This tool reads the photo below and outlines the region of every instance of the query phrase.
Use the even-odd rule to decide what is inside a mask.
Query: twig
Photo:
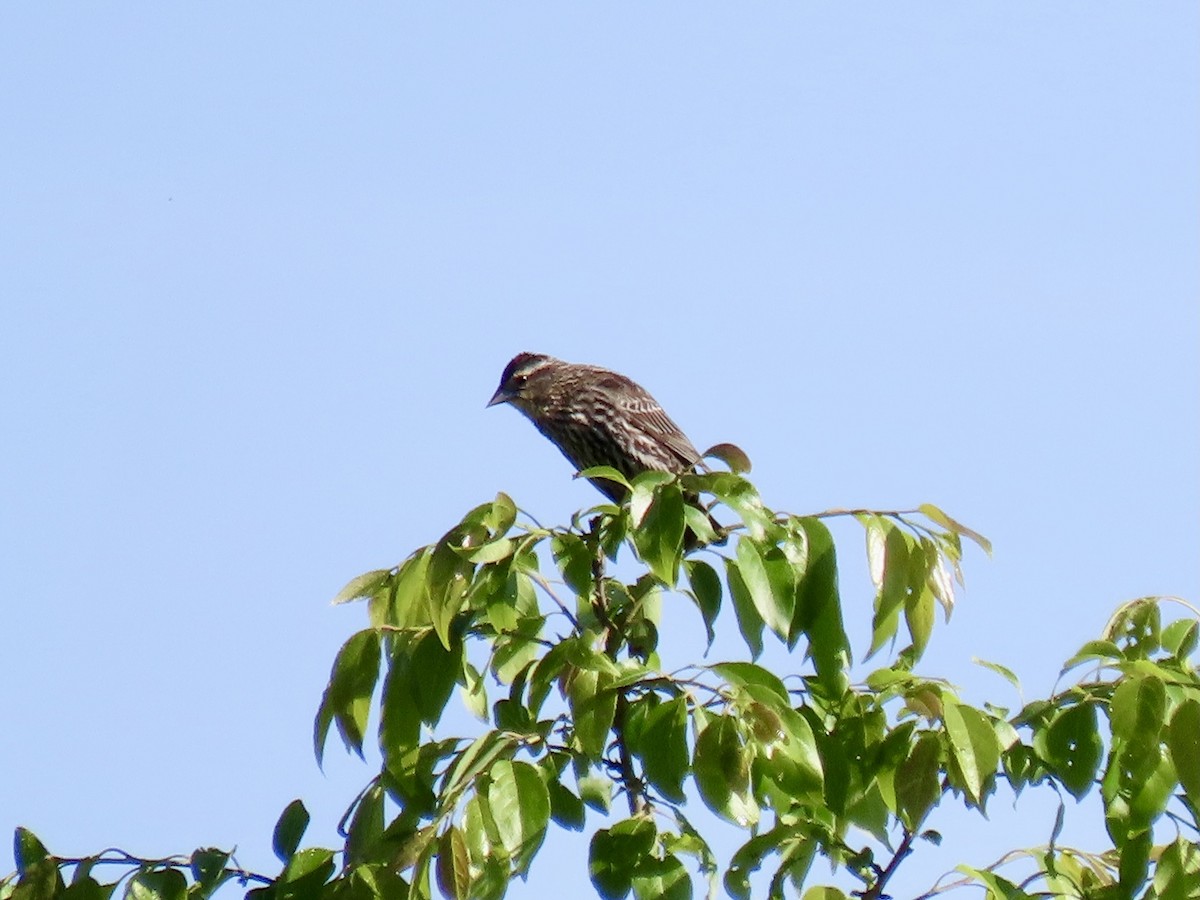
[[[66,866],[97,865],[120,865],[157,868],[161,867],[178,868],[186,868],[191,866],[191,857],[176,856],[153,859],[140,858],[118,848],[110,847],[91,857],[72,858],[66,857],[53,857],[59,867]],[[224,870],[238,879],[241,884],[252,882],[267,885],[274,883],[272,878],[243,869],[235,863],[233,867],[225,866]],[[229,860],[233,860],[233,855],[230,851]]]
[[[912,851],[912,844],[915,838],[915,832],[905,829],[901,841],[887,867],[880,872],[874,884],[865,891],[858,894],[861,900],[885,900],[889,896],[884,893],[887,883],[895,873],[901,863]]]

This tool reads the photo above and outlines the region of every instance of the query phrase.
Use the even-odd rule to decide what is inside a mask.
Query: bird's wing
[[[625,378],[627,383],[614,395],[614,399],[621,409],[631,414],[631,419],[646,435],[659,442],[678,458],[681,465],[691,467],[699,461],[701,454],[655,399],[644,388]]]

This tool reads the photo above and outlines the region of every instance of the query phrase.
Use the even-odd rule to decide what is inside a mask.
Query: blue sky
[[[1,830],[26,824],[64,856],[116,845],[147,856],[236,843],[246,866],[271,870],[270,829],[283,805],[300,795],[315,813],[311,839],[322,842],[371,770],[331,747],[324,775],[311,759],[311,721],[336,648],[364,623],[363,610],[327,605],[349,576],[396,562],[501,488],[543,521],[559,521],[598,497],[517,413],[483,408],[508,357],[528,349],[617,368],[648,386],[700,447],[731,439],[748,450],[767,503],[793,511],[935,502],[994,539],[995,558],[967,557],[968,590],[923,667],[961,683],[969,699],[1016,703],[1001,681],[969,664],[974,655],[1010,664],[1033,694],[1049,691],[1061,661],[1098,632],[1118,601],[1155,592],[1200,597],[1200,353],[1200,10],[1191,3],[685,4],[331,5],[130,2],[87,7],[11,3],[0,7],[0,367],[6,439],[0,448]],[[919,891],[955,862],[986,863],[1006,847],[1046,840],[1052,820],[1024,799],[1016,812],[998,802],[990,824],[963,817],[957,839],[909,860],[898,893]],[[583,837],[554,842],[514,898],[586,884]],[[848,622],[860,653],[870,635],[860,536],[848,527],[842,547]],[[671,651],[686,657],[701,632],[683,606]],[[1096,822],[1074,832],[1081,842],[1101,840]]]

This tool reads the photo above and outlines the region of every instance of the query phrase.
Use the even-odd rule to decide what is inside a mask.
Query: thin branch
[[[188,868],[191,864],[191,857],[177,856],[150,859],[138,857],[116,847],[109,847],[94,856],[77,858],[63,857],[53,857],[59,866],[104,865],[119,865],[156,868],[166,867],[173,868]],[[233,867],[226,866],[225,871],[237,878],[242,885],[251,882],[267,885],[274,884],[274,879],[242,868],[235,863]],[[233,855],[231,851],[228,858],[233,861]]]
[[[903,837],[892,858],[886,867],[878,873],[878,877],[874,884],[864,892],[854,892],[863,900],[884,900],[887,896],[884,891],[889,881],[893,876],[903,860],[912,853],[912,845],[915,838],[915,832],[904,829]]]
[[[576,617],[568,608],[552,589],[548,580],[540,572],[530,571],[526,573],[534,583],[538,585],[548,595],[570,622],[573,628],[577,632],[580,630],[579,623]]]

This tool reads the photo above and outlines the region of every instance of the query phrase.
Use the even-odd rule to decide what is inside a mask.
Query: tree
[[[498,898],[533,865],[548,828],[593,828],[589,877],[602,898],[689,898],[698,892],[845,899],[842,888],[820,885],[812,864],[821,857],[854,882],[862,900],[878,900],[920,841],[938,841],[937,812],[951,802],[983,813],[998,783],[1080,797],[1098,791],[1112,846],[1094,853],[1058,845],[1064,805],[1049,844],[1014,851],[991,865],[961,865],[956,879],[930,887],[923,899],[975,884],[992,897],[1194,897],[1200,895],[1200,682],[1192,661],[1200,636],[1200,614],[1176,598],[1142,598],[1119,607],[1098,640],[1089,641],[1063,666],[1068,685],[1015,711],[968,705],[948,682],[913,672],[933,635],[938,607],[950,618],[965,538],[988,550],[987,540],[930,505],[907,511],[838,510],[801,517],[768,510],[751,483],[737,471],[680,476],[649,472],[629,484],[611,468],[586,472],[629,485],[627,503],[595,507],[562,528],[523,523],[513,501],[501,493],[399,565],[355,577],[336,600],[365,600],[370,623],[341,647],[315,719],[315,750],[319,762],[332,729],[361,756],[374,708],[383,765],[345,812],[342,848],[300,848],[309,815],[299,800],[283,811],[273,837],[283,871],[271,876],[242,871],[223,850],[203,849],[185,857],[146,861],[114,850],[83,859],[52,856],[31,832],[17,829],[17,871],[0,883],[0,900],[108,900],[119,885],[130,900],[201,900],[235,880],[256,900],[364,900],[407,897]],[[857,684],[850,680],[851,647],[843,625],[835,545],[824,519],[851,515],[865,528],[869,573],[876,590],[869,658],[888,657]],[[665,595],[690,599],[712,642],[722,606],[731,606],[749,658],[662,671],[657,650]],[[695,821],[696,801],[746,835],[729,860],[719,859]],[[480,721],[477,734],[448,737],[439,723],[456,688]],[[795,671],[782,677],[755,662],[768,639],[794,650]],[[698,495],[737,520],[725,535],[714,534],[708,516],[687,499]],[[1164,607],[1185,606],[1188,615],[1164,625]],[[116,883],[97,880],[103,865],[123,871]],[[710,545],[684,551],[687,528]],[[1013,672],[990,662],[988,666],[1015,683]]]

